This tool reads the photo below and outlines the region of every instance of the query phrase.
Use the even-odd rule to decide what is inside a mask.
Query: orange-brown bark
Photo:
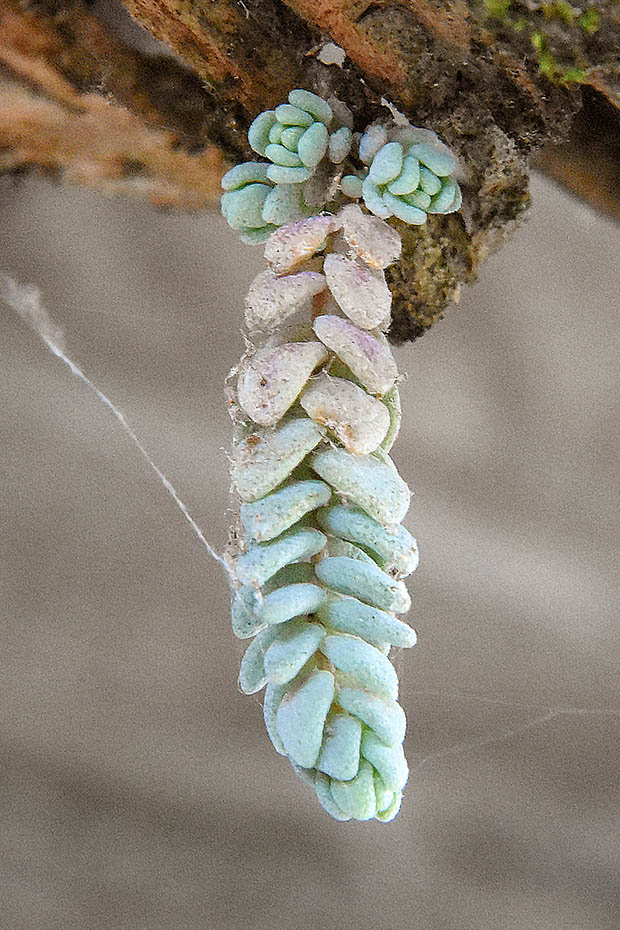
[[[32,13],[22,14],[16,5],[3,1],[0,10],[0,170],[37,168],[106,190],[135,194],[160,205],[195,208],[211,204],[217,197],[223,165],[221,153],[212,145],[197,154],[190,154],[179,146],[182,133],[158,127],[171,115],[154,105],[138,81],[140,62],[127,47],[113,40],[93,17],[74,17],[70,49],[57,20],[51,22]],[[105,74],[105,93],[94,91]],[[67,21],[64,17],[64,34],[66,38]]]
[[[3,141],[3,150],[0,154],[0,168],[20,168],[37,167],[52,173],[62,173],[68,180],[87,184],[106,191],[137,195],[157,205],[188,209],[204,207],[214,203],[218,195],[221,161],[218,151],[210,149],[198,156],[171,150],[165,134],[148,129],[128,110],[109,104],[98,95],[77,95],[70,105],[59,105],[57,101],[31,94],[22,87],[4,82],[0,86],[0,137]]]
[[[295,38],[294,34],[287,35],[285,25],[270,17],[249,16],[247,5],[237,2],[223,2],[196,4],[188,0],[126,0],[126,5],[130,12],[155,35],[177,51],[188,65],[210,85],[227,85],[228,96],[252,112],[277,103],[282,95],[282,89],[294,86],[299,72],[298,55],[291,57],[284,50]],[[276,40],[281,32],[281,41],[271,41],[275,31]]]

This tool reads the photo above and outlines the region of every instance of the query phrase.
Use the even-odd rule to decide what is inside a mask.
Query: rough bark
[[[424,332],[458,294],[463,283],[472,280],[481,262],[508,235],[528,204],[528,163],[538,151],[538,164],[596,205],[618,215],[617,154],[613,137],[597,152],[607,171],[592,169],[591,138],[582,128],[566,143],[571,120],[580,109],[584,84],[589,86],[584,115],[594,112],[603,96],[612,114],[620,104],[620,16],[617,3],[604,0],[579,9],[562,2],[510,2],[506,0],[384,0],[127,0],[123,1],[134,17],[181,58],[152,57],[122,43],[77,0],[20,7],[15,0],[0,0],[0,110],[1,168],[16,170],[35,164],[92,183],[149,196],[156,203],[200,207],[214,197],[220,168],[217,151],[230,161],[252,157],[244,137],[250,120],[261,110],[281,102],[294,85],[337,94],[353,108],[359,128],[383,112],[381,98],[386,97],[416,124],[434,128],[457,152],[463,169],[464,209],[458,216],[431,217],[426,227],[402,229],[405,245],[402,262],[391,271],[395,313],[394,339],[412,339]],[[347,57],[342,68],[321,63],[317,53],[327,39],[340,45]]]
[[[133,194],[163,206],[196,208],[215,203],[223,164],[219,149],[205,141],[210,113],[206,99],[197,107],[203,93],[200,81],[171,59],[158,60],[139,55],[106,31],[100,22],[77,3],[46,14],[23,9],[12,0],[0,0],[0,172],[20,173],[35,168],[108,191]]]
[[[567,139],[559,145],[548,145],[534,155],[533,164],[537,169],[552,177],[576,196],[586,201],[602,213],[620,220],[620,110],[604,95],[590,88],[585,88],[583,107],[576,116]]]

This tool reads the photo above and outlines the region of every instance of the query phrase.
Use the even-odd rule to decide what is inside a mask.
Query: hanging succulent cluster
[[[443,206],[456,210],[461,193],[450,175],[455,163],[447,148],[420,129],[373,126],[357,137],[343,123],[343,105],[297,89],[289,94],[289,103],[259,116],[250,129],[250,143],[271,162],[236,166],[224,178],[223,212],[229,223],[251,241],[264,240],[268,268],[252,281],[246,301],[247,352],[231,374],[230,402],[235,430],[232,481],[241,501],[238,525],[233,532],[229,554],[236,582],[232,610],[233,629],[238,638],[253,638],[242,660],[239,683],[245,694],[265,690],[264,719],[272,744],[315,791],[322,806],[337,820],[391,820],[398,812],[408,772],[402,746],[407,722],[398,700],[398,678],[389,657],[391,647],[412,647],[416,634],[398,615],[409,610],[410,600],[402,579],[415,570],[418,560],[416,541],[401,524],[409,507],[410,491],[388,455],[401,423],[397,368],[384,333],[390,324],[391,296],[383,270],[401,255],[400,235],[384,219],[392,214],[412,223]],[[322,188],[320,207],[330,204],[332,212],[308,216],[311,201]],[[362,199],[370,215],[345,198]],[[351,143],[356,143],[360,158],[351,159]]]
[[[433,132],[404,125],[375,123],[362,134],[353,132],[352,113],[342,102],[333,97],[328,101],[306,90],[297,89],[290,92],[288,102],[260,114],[249,127],[248,138],[251,147],[269,162],[248,162],[234,167],[223,178],[222,212],[231,227],[240,231],[242,239],[249,243],[263,242],[278,227],[316,214],[326,208],[335,211],[348,199],[363,200],[368,210],[384,220],[393,215],[410,224],[424,224],[428,213],[448,213],[459,209],[461,202],[460,188],[453,176],[456,166],[454,156]]]
[[[269,268],[251,283],[246,306],[246,322],[252,342],[236,373],[232,402],[239,441],[234,452],[233,481],[242,502],[235,546],[235,570],[239,585],[233,601],[233,630],[240,638],[255,636],[243,659],[239,680],[242,691],[253,694],[266,686],[264,709],[266,728],[275,747],[314,788],[323,807],[336,819],[391,820],[398,811],[408,771],[402,747],[406,718],[398,702],[398,677],[388,657],[390,646],[407,647],[415,643],[415,632],[396,616],[409,610],[410,599],[401,579],[415,569],[418,560],[416,542],[400,524],[409,507],[410,492],[387,454],[398,432],[399,412],[396,364],[382,331],[389,325],[391,298],[382,269],[400,254],[400,237],[390,227],[350,204],[338,215],[317,216],[282,228],[270,237],[265,250]]]

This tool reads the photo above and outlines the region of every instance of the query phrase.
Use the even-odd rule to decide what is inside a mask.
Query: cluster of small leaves
[[[234,167],[223,177],[222,213],[231,227],[240,231],[243,241],[254,243],[262,242],[279,226],[317,214],[331,197],[330,190],[335,167],[344,162],[350,150],[352,139],[350,110],[336,100],[338,117],[330,104],[317,95],[303,89],[295,89],[289,93],[287,102],[258,115],[249,128],[248,140],[252,149],[270,160],[265,163],[248,162]]]
[[[417,543],[401,524],[409,506],[410,492],[387,453],[397,435],[400,415],[397,366],[382,330],[389,326],[391,297],[383,269],[400,255],[400,236],[390,226],[349,203],[337,216],[326,214],[285,226],[270,237],[264,251],[269,267],[253,280],[246,300],[247,352],[233,375],[236,389],[231,393],[231,412],[240,436],[233,455],[233,482],[241,500],[240,523],[229,549],[237,580],[232,609],[233,632],[242,639],[253,638],[240,665],[240,690],[251,695],[265,688],[264,719],[273,746],[315,792],[320,803],[334,819],[391,821],[397,814],[409,772],[403,750],[406,720],[398,699],[398,677],[389,657],[390,649],[414,646],[416,633],[396,615],[406,613],[411,602],[403,581],[418,565]]]
[[[250,147],[269,161],[244,163],[231,169],[223,178],[222,213],[246,242],[264,242],[268,269],[252,281],[246,302],[246,321],[251,334],[267,333],[265,343],[254,346],[250,340],[230,398],[233,420],[241,434],[233,456],[233,482],[241,500],[240,525],[231,540],[237,586],[231,613],[236,636],[253,639],[242,661],[239,684],[246,694],[265,690],[264,718],[272,744],[315,791],[321,805],[337,820],[391,820],[398,812],[408,771],[404,755],[405,715],[398,701],[398,676],[388,657],[391,647],[413,646],[416,633],[395,615],[406,612],[411,602],[402,580],[417,566],[417,543],[400,524],[409,506],[410,492],[388,455],[399,425],[398,372],[384,335],[391,321],[391,294],[383,271],[401,255],[401,235],[384,220],[393,216],[417,226],[431,213],[449,213],[462,205],[454,156],[432,132],[394,121],[354,133],[350,111],[340,101],[297,89],[275,110],[261,113],[248,129]],[[350,201],[361,201],[372,216]]]
[[[439,141],[434,133],[409,126],[397,127],[390,132],[380,123],[368,128],[359,141],[360,160],[369,168],[364,178],[354,175],[343,177],[341,184],[343,191],[350,196],[361,195],[367,208],[379,218],[386,219],[393,215],[410,225],[420,225],[426,222],[428,213],[451,213],[459,209],[462,202],[461,192],[458,184],[452,175],[456,169],[456,160],[450,151]]]
[[[348,200],[362,200],[370,212],[383,219],[395,216],[407,223],[418,225],[425,222],[428,213],[448,213],[458,210],[461,204],[461,191],[453,175],[456,168],[456,159],[433,132],[404,125],[374,123],[362,134],[353,132],[352,116],[347,107],[334,97],[328,102],[307,90],[297,89],[290,92],[287,103],[260,114],[249,127],[248,139],[253,150],[270,161],[248,162],[234,167],[223,178],[222,213],[231,227],[240,231],[242,240],[251,243],[263,242],[277,227],[317,214],[329,204],[332,212]]]

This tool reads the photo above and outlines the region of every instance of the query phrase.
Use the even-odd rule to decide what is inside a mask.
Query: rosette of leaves
[[[260,114],[251,124],[248,133],[248,140],[254,151],[270,160],[266,163],[248,162],[235,167],[223,177],[222,213],[231,227],[240,231],[243,240],[251,243],[264,241],[277,227],[318,213],[330,197],[331,177],[334,167],[345,161],[351,147],[352,133],[349,125],[342,125],[343,119],[348,122],[349,110],[338,103],[338,117],[328,102],[314,93],[297,88],[289,93],[288,102]]]
[[[382,125],[376,124],[369,127],[359,140],[359,157],[368,168],[366,175],[348,175],[342,178],[341,189],[349,197],[362,198],[369,211],[382,219],[394,216],[411,225],[425,224],[428,214],[443,214],[458,211],[462,202],[460,187],[453,175],[458,163],[452,154],[433,132],[412,127],[402,127],[389,134]]]

